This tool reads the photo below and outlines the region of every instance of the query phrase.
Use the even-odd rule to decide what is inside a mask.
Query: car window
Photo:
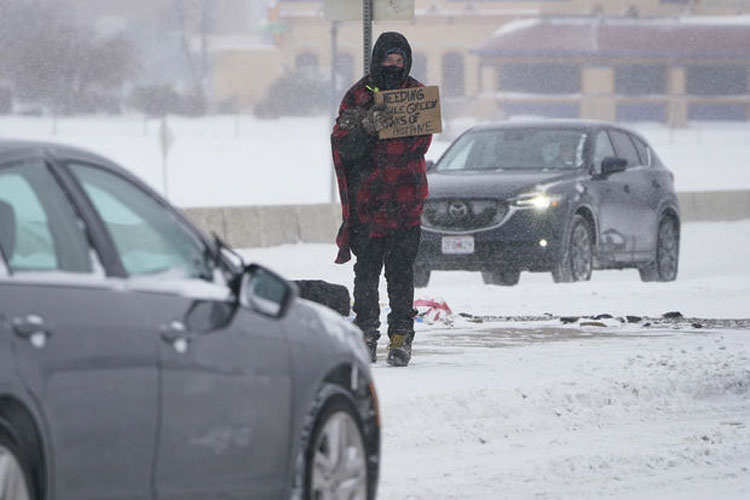
[[[62,271],[76,273],[92,273],[91,250],[81,222],[76,216],[67,198],[43,161],[39,159],[11,163],[0,166],[0,246],[8,266],[12,272]]]
[[[631,139],[635,145],[639,155],[642,165],[649,166],[652,164],[651,151],[650,147],[637,137],[630,135]]]
[[[616,130],[611,130],[611,136],[615,146],[618,156],[626,159],[628,168],[641,165],[639,156],[634,144],[626,133]]]
[[[486,130],[467,133],[459,138],[446,153],[436,166],[437,171],[465,171],[535,169],[574,169],[583,166],[583,148],[586,138],[586,133],[580,130],[543,127],[541,128],[515,128],[503,130]]]
[[[479,134],[467,134],[460,137],[448,150],[437,166],[437,170],[447,171],[456,170],[462,170],[466,167],[469,154],[473,151]]]
[[[135,184],[111,172],[90,165],[71,163],[68,165],[83,187],[107,228],[113,240],[126,272],[131,276],[148,275],[164,275],[178,279],[203,279],[209,281],[213,279],[212,267],[207,256],[205,245],[194,233],[177,220],[169,210]]]
[[[605,157],[615,156],[615,152],[608,134],[605,130],[602,130],[597,134],[594,151],[594,168],[596,173],[601,173],[601,164]]]

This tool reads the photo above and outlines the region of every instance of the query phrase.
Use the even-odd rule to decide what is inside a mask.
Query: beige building
[[[695,49],[703,52],[692,62],[689,55],[661,53],[657,47],[645,46],[641,50],[615,56],[599,53],[596,36],[611,36],[611,26],[659,25],[674,30],[701,23],[723,27],[726,23],[750,29],[750,0],[485,0],[415,0],[415,15],[412,21],[375,21],[373,28],[373,40],[381,31],[396,30],[405,33],[415,53],[412,74],[425,83],[440,85],[444,111],[448,117],[464,113],[498,118],[523,113],[627,120],[638,119],[662,121],[679,125],[690,119],[747,119],[747,83],[748,61],[734,54],[706,51],[698,43]],[[322,79],[330,76],[333,33],[335,28],[337,85],[340,93],[363,73],[362,22],[331,22],[323,17],[324,1],[280,0],[269,3],[259,36],[211,36],[213,98],[217,102],[233,99],[245,110],[264,96],[271,82],[286,72],[304,68],[317,71]],[[714,96],[702,88],[702,98],[691,104],[682,97],[706,77],[697,66],[717,59],[732,67],[723,69],[735,82],[727,88],[719,89],[716,99],[728,101],[724,111],[709,106],[701,111],[700,101],[710,105]],[[539,29],[539,26],[567,26],[564,36],[584,38],[591,44],[578,52],[579,46],[566,47],[560,31]],[[567,83],[549,89],[533,81],[565,78]],[[621,83],[635,79],[641,66],[651,84]],[[520,39],[528,50],[513,52],[503,44],[516,44]],[[694,31],[676,35],[670,43],[702,33]],[[721,35],[722,29],[714,29],[709,36]],[[656,104],[657,111],[649,111],[650,103]]]

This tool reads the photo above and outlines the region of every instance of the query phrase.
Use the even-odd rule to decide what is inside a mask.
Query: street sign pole
[[[373,0],[363,0],[363,75],[368,74],[370,67],[370,62],[372,47],[372,32],[373,10]]]
[[[168,154],[174,140],[174,136],[169,128],[166,115],[162,117],[162,119],[159,130],[159,143],[162,156],[162,168],[163,194],[165,198],[169,199],[168,168]]]
[[[338,50],[337,46],[338,30],[339,21],[331,21],[331,45],[330,49],[331,53],[330,76],[331,80],[330,91],[330,126],[333,127],[338,113],[337,99],[339,94],[338,89],[338,76],[337,72],[338,64]],[[330,203],[335,203],[336,199],[337,183],[335,169],[332,163],[330,174],[330,182],[329,199]]]

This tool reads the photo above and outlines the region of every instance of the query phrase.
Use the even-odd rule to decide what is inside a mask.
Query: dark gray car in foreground
[[[457,270],[480,271],[486,284],[516,285],[521,271],[551,272],[555,282],[589,280],[592,269],[637,268],[643,281],[670,281],[676,279],[679,254],[680,216],[672,175],[643,137],[634,132],[610,123],[578,120],[517,122],[475,127],[458,137],[428,172],[429,194],[422,219],[422,238],[415,266],[415,285],[427,286],[431,270]]]
[[[379,456],[378,408],[361,332],[333,311],[296,297],[294,286],[262,266],[246,265],[219,240],[206,237],[146,185],[104,158],[76,149],[47,144],[0,141],[0,499],[196,499],[375,498]]]

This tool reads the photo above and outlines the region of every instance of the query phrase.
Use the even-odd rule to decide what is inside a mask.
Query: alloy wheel
[[[593,254],[590,234],[588,229],[584,223],[579,223],[574,226],[570,244],[570,260],[572,275],[574,281],[584,281],[590,278],[592,267],[592,258]]]
[[[30,500],[30,496],[23,468],[14,453],[2,443],[0,443],[0,498],[10,500]]]
[[[311,498],[318,500],[367,500],[367,468],[365,448],[362,436],[358,426],[352,415],[343,410],[331,414],[321,429],[314,444],[311,480]]]
[[[671,281],[675,279],[677,272],[678,265],[679,239],[674,221],[669,218],[663,220],[659,227],[657,250],[657,259],[658,273],[661,281]]]

